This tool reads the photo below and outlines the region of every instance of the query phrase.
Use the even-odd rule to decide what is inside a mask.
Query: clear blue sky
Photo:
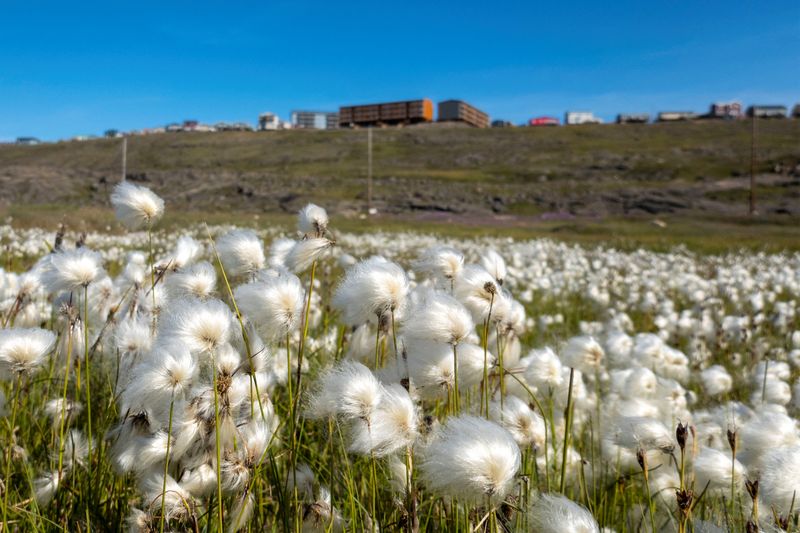
[[[562,2],[452,0],[420,2],[233,2],[89,2],[50,2],[3,0],[0,10],[0,140],[28,134],[47,139],[101,133],[106,128],[130,129],[155,126],[192,117],[210,123],[222,120],[255,122],[259,112],[274,111],[286,119],[291,108],[337,109],[339,105],[420,97],[465,99],[486,110],[491,116],[520,122],[536,114],[562,115],[566,109],[590,110],[607,119],[619,112],[654,112],[665,109],[704,111],[712,100],[738,99],[744,103],[800,103],[800,0],[739,1],[633,0]]]

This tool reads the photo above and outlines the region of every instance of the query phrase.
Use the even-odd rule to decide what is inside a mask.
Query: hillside
[[[383,213],[448,213],[466,217],[496,214],[523,217],[550,218],[669,213],[737,215],[745,213],[750,162],[750,123],[699,122],[691,123],[475,130],[466,128],[437,126],[374,130],[375,205]],[[294,211],[307,200],[323,201],[336,212],[354,212],[364,207],[366,194],[366,130],[319,132],[306,131],[199,133],[179,133],[129,138],[128,175],[156,189],[171,205],[194,210],[234,210],[259,213]],[[0,202],[6,206],[13,204],[100,205],[107,201],[108,188],[120,177],[121,140],[99,140],[30,146],[0,146]],[[800,120],[758,122],[759,211],[765,214],[800,214]]]

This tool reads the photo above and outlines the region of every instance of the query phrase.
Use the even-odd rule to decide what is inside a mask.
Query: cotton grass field
[[[129,233],[74,233],[0,226],[4,269],[0,271],[0,378],[2,531],[433,531],[636,532],[797,531],[800,484],[800,316],[800,253],[699,255],[680,248],[667,253],[571,245],[544,239],[438,238],[412,233],[344,233],[322,207],[310,204],[299,212],[296,233],[200,225],[168,232],[158,229],[165,203],[150,190],[123,181],[111,194],[115,213]]]

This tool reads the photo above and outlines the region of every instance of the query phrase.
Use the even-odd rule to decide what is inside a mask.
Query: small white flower
[[[115,188],[111,196],[111,201],[118,219],[128,228],[134,230],[146,225],[150,226],[161,217],[164,211],[164,201],[149,189],[145,187],[136,185],[126,181],[122,181]]]
[[[328,225],[328,216],[325,209],[314,204],[310,203],[300,210],[298,214],[298,228],[301,233],[306,234],[313,234],[316,236],[320,236],[324,234]]]
[[[247,274],[251,275],[265,266],[266,259],[264,253],[263,245],[259,237],[252,230],[238,229],[227,233],[217,240],[216,248],[226,272],[230,276],[235,276]]]
[[[473,416],[461,416],[448,419],[445,425],[436,431],[422,453],[422,460],[419,465],[421,479],[430,490],[445,496],[460,498],[472,502],[485,502],[487,497],[500,502],[513,487],[515,477],[521,462],[519,449],[511,434],[498,424]]]
[[[8,372],[22,374],[31,372],[43,364],[45,357],[52,351],[57,337],[52,332],[37,328],[28,329],[14,329],[0,330],[0,363]]]
[[[74,290],[85,287],[103,275],[102,259],[99,253],[85,248],[78,248],[73,250],[58,252],[51,254],[48,268],[43,272],[42,281],[50,293],[55,293],[65,290]]]

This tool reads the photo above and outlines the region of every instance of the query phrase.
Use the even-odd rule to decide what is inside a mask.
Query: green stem
[[[574,368],[570,368],[568,399],[565,416],[566,420],[562,455],[561,476],[559,492],[563,494],[565,489],[566,477],[566,473],[567,455],[571,433],[572,420]]]
[[[223,507],[222,494],[221,471],[221,447],[219,431],[220,430],[219,413],[218,381],[216,363],[212,361],[213,377],[214,401],[215,427],[216,468],[218,520],[219,533],[224,532],[223,523]]]
[[[161,507],[160,528],[160,532],[163,533],[165,522],[165,505],[166,487],[169,464],[171,439],[171,435],[173,420],[174,401],[175,397],[173,388],[170,406],[169,415],[165,461],[163,481],[162,488]]]
[[[16,422],[16,418],[18,407],[19,393],[21,377],[18,374],[13,383],[14,391],[14,398],[12,408],[12,413],[9,428],[9,438],[7,444],[4,483],[3,508],[3,531],[9,531],[8,512],[8,499],[12,484],[10,479],[11,473],[12,452],[14,439],[14,429]]]
[[[482,382],[483,392],[482,397],[481,410],[487,419],[489,418],[489,393],[488,370],[488,329],[491,317],[493,307],[494,293],[491,293],[489,311],[486,319],[484,323],[482,344],[483,344],[484,355],[483,376],[483,384]]]

